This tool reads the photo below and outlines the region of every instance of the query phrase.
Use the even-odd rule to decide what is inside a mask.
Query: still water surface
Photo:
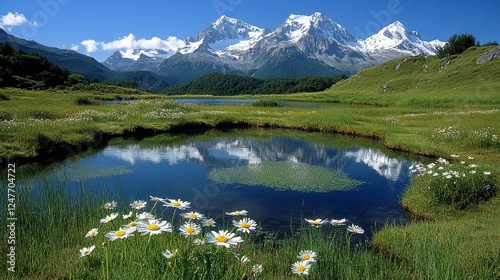
[[[403,213],[399,201],[409,181],[408,167],[419,159],[391,153],[378,144],[367,140],[358,140],[332,135],[274,130],[243,130],[226,132],[210,131],[193,135],[161,135],[140,140],[115,139],[106,147],[99,151],[69,159],[62,163],[54,164],[32,179],[32,183],[41,178],[65,178],[72,187],[113,186],[122,190],[130,202],[135,199],[149,200],[149,195],[165,198],[181,199],[192,203],[192,210],[220,219],[225,211],[248,210],[251,218],[261,223],[264,230],[288,230],[291,223],[298,225],[302,218],[347,218],[349,222],[362,226],[369,233],[371,228],[389,221],[405,222],[409,218]],[[276,189],[271,185],[255,185],[238,182],[226,183],[215,182],[206,177],[212,172],[236,168],[259,169],[272,162],[279,162],[282,166],[270,180],[285,184],[290,183],[304,184],[301,191]],[[353,189],[317,192],[301,180],[297,182],[286,182],[293,175],[287,167],[293,168],[298,165],[308,168],[319,168],[323,171],[341,174],[363,183]],[[308,171],[301,175],[307,181]],[[110,200],[119,200],[110,194]],[[328,183],[329,177],[320,178]]]

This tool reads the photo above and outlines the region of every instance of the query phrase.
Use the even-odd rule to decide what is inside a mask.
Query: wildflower
[[[476,174],[477,171],[476,170],[472,170],[468,172],[471,174]]]
[[[118,213],[113,213],[109,215],[108,215],[104,218],[100,220],[100,223],[107,223],[115,219],[118,215]]]
[[[209,243],[213,243],[219,246],[224,246],[228,248],[233,245],[234,246],[244,241],[239,237],[235,236],[235,234],[230,232],[226,230],[221,230],[218,232],[212,231],[211,234],[208,234],[207,237]]]
[[[239,210],[241,211],[227,212],[226,211],[226,215],[235,216],[245,216],[249,213],[248,212],[247,210]]]
[[[115,209],[117,205],[117,202],[116,201],[112,201],[112,202],[105,203],[103,207],[106,209]]]
[[[261,264],[255,264],[252,268],[252,272],[254,275],[259,274],[263,272],[263,265]]]
[[[254,231],[256,228],[257,224],[254,220],[247,218],[243,218],[242,220],[238,221],[233,221],[233,225],[237,227],[238,229],[236,230],[241,231],[246,233],[250,233],[250,231]]]
[[[172,232],[171,224],[166,221],[162,221],[153,219],[146,221],[139,221],[137,224],[137,232],[141,232],[141,236],[148,235],[146,234],[155,235],[160,234],[163,232]]]
[[[129,228],[123,229],[125,228],[121,228],[117,231],[114,231],[108,232],[105,236],[109,238],[110,241],[113,241],[117,239],[122,239],[127,238],[136,230],[133,228]]]
[[[243,255],[240,259],[239,257],[239,260],[242,266],[243,265],[244,265],[250,262],[250,259],[248,257],[244,256]]]
[[[171,207],[176,208],[182,210],[186,210],[184,209],[190,208],[190,202],[186,202],[179,199],[177,200],[173,199],[169,199],[167,198],[168,201],[163,201],[164,204],[163,205],[167,207]]]
[[[167,250],[161,254],[164,254],[162,255],[169,259],[177,257],[179,253],[178,254],[178,249],[176,249],[171,252],[170,250]]]
[[[295,262],[292,266],[292,273],[302,275],[308,275],[311,265],[311,263],[306,261],[297,261],[299,262]]]
[[[472,156],[468,156],[469,161],[470,160],[473,160],[475,158]]]
[[[146,207],[146,203],[148,202],[141,200],[137,200],[139,201],[135,201],[129,205],[134,209],[138,210]]]
[[[475,164],[470,164],[469,167],[471,168],[475,168],[479,165]]]
[[[150,201],[154,201],[156,203],[162,202],[165,200],[162,198],[151,196],[150,196]]]
[[[205,240],[201,239],[196,239],[192,242],[195,244],[201,246],[201,245],[205,245]]]
[[[193,220],[202,220],[204,217],[204,215],[197,212],[194,212],[193,211],[186,213],[182,213],[181,216],[186,219]]]
[[[318,227],[327,222],[328,222],[327,220],[317,219],[313,220],[309,219],[306,219],[304,220],[312,226]]]
[[[124,226],[127,228],[134,228],[134,230],[137,229],[137,222],[135,221],[131,221],[128,225]]]
[[[345,224],[347,221],[348,220],[344,218],[339,220],[333,219],[330,221],[331,225],[336,226],[341,225],[345,225]]]
[[[154,215],[151,215],[153,214],[146,212],[142,212],[144,213],[136,214],[136,217],[138,221],[147,220],[155,219]]]
[[[91,229],[88,233],[87,233],[85,237],[93,237],[97,236],[98,232],[98,229],[96,228]]]
[[[87,256],[94,250],[95,246],[94,244],[93,246],[86,248],[88,247],[85,247],[81,249],[80,250],[80,257],[84,257]]]
[[[190,236],[198,235],[200,233],[201,229],[199,225],[192,223],[185,223],[184,225],[180,226],[179,230],[183,236],[187,237]]]
[[[314,251],[308,250],[304,250],[299,252],[298,259],[302,261],[313,262],[317,261],[316,260],[316,254]]]
[[[487,171],[483,172],[483,174],[489,176],[487,175],[491,175],[491,172]]]
[[[451,154],[450,157],[455,158],[461,157],[460,156],[460,155],[455,154]]]
[[[360,226],[352,224],[352,225],[347,227],[347,230],[350,232],[359,234],[363,234],[364,232],[364,231]]]
[[[132,212],[131,210],[128,214],[124,214],[123,217],[124,220],[127,219],[131,218],[132,214]]]
[[[208,227],[212,226],[210,227],[215,227],[216,222],[214,222],[216,221],[212,218],[208,219],[205,219],[203,222],[204,226]]]

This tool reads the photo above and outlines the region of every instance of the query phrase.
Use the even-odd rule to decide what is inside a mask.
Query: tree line
[[[443,58],[451,55],[455,55],[463,53],[464,51],[473,46],[481,46],[481,45],[472,34],[466,33],[460,34],[455,34],[451,36],[444,46],[439,46],[435,49],[435,53],[439,58]],[[494,45],[498,45],[498,43],[493,41],[487,43],[483,46]]]
[[[255,95],[262,94],[279,94],[303,92],[315,92],[322,91],[329,88],[340,80],[347,78],[346,74],[334,77],[297,77],[283,78],[259,79],[251,77],[232,74],[209,73],[195,80],[166,88],[163,93],[170,95],[200,94],[205,94],[219,96],[231,96],[245,94]]]

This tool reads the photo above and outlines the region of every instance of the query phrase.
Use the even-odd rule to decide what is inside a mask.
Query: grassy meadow
[[[245,240],[232,248],[210,244],[199,246],[194,243],[195,237],[184,237],[179,234],[180,212],[158,205],[146,198],[148,206],[142,210],[153,214],[170,213],[173,231],[151,236],[138,236],[110,241],[105,234],[127,224],[121,216],[130,212],[129,201],[122,201],[118,186],[102,186],[101,194],[91,195],[84,184],[76,194],[70,193],[63,184],[46,183],[43,188],[35,189],[19,185],[16,190],[17,236],[17,273],[1,270],[0,279],[240,279],[245,274],[250,279],[478,279],[500,279],[500,213],[498,187],[500,182],[500,125],[500,59],[476,66],[475,60],[491,47],[472,48],[460,55],[452,57],[449,66],[441,67],[442,60],[435,57],[413,57],[394,60],[363,71],[324,92],[266,96],[270,100],[290,100],[328,102],[331,106],[316,108],[253,106],[217,106],[183,105],[172,102],[162,96],[125,92],[118,88],[98,89],[31,91],[8,88],[0,90],[0,155],[2,174],[2,191],[6,192],[7,164],[16,162],[18,167],[29,161],[46,162],[103,146],[111,138],[124,135],[139,136],[171,131],[249,126],[283,128],[375,138],[389,148],[448,160],[447,171],[454,183],[420,169],[402,199],[402,206],[416,216],[414,222],[404,226],[387,224],[369,240],[358,234],[348,232],[345,226],[322,225],[319,229],[305,224],[300,228],[289,230],[285,239],[279,239],[272,233],[259,231],[241,234],[231,223],[231,216],[217,222],[218,229],[227,229]],[[292,267],[302,250],[311,250],[317,255],[316,262],[307,263],[309,275],[294,274]],[[102,99],[140,99],[134,103],[105,104]],[[117,212],[119,216],[108,223],[99,223],[104,216]],[[95,250],[80,258],[80,250],[95,244]],[[118,205],[116,209],[105,209],[104,204],[115,199]],[[84,236],[93,228],[99,228],[99,234],[92,238]],[[161,254],[167,250],[180,250],[170,259]],[[5,227],[0,230],[1,242],[6,242],[8,233]],[[264,270],[252,272],[253,266],[260,263]],[[198,237],[215,229],[202,228]],[[1,206],[8,203],[6,195],[1,195]],[[5,265],[7,254],[1,254],[0,259]],[[241,262],[244,255],[250,259],[250,263]],[[455,187],[444,193],[444,187]]]

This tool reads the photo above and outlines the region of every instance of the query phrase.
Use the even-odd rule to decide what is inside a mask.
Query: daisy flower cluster
[[[313,263],[316,262],[316,258],[317,256],[315,252],[311,250],[302,250],[304,251],[300,251],[297,257],[298,259],[299,260],[292,264],[292,272],[293,274],[304,275],[308,275],[310,270]]]
[[[487,199],[493,195],[496,189],[495,182],[496,182],[495,175],[486,167],[474,162],[474,156],[467,156],[463,157],[457,154],[451,154],[450,159],[440,158],[429,164],[418,164],[410,166],[409,169],[413,175],[412,184],[425,190],[432,195],[431,199],[437,204],[452,205],[458,209],[462,209]]]
[[[332,220],[324,219],[313,219],[315,220],[305,218],[305,220],[310,226],[318,228],[323,225],[325,225],[329,224],[335,227],[339,226],[343,226],[347,224],[347,219],[344,218],[340,219],[330,219]],[[350,224],[352,225],[346,227],[347,231],[352,233],[355,234],[364,234],[364,230],[359,226],[354,224]]]
[[[229,229],[215,229],[217,224],[216,219],[207,217],[202,213],[190,211],[191,203],[180,199],[161,198],[150,196],[150,201],[142,200],[136,200],[129,204],[130,211],[121,215],[115,211],[118,205],[115,201],[105,203],[102,208],[112,212],[99,220],[101,226],[90,229],[85,235],[86,239],[94,240],[101,238],[103,247],[109,242],[122,242],[127,239],[147,237],[148,243],[151,238],[159,238],[166,234],[177,234],[189,240],[193,246],[213,246],[241,251],[239,245],[244,241],[240,234],[246,235],[254,233],[258,227],[257,221],[247,217],[248,211],[242,210],[225,213],[233,218]],[[163,207],[162,212],[167,209],[174,209],[174,215],[179,211],[180,222],[175,220],[175,215],[170,222],[154,215],[156,206]],[[174,260],[182,255],[182,251],[178,248],[164,248],[161,254],[165,258]],[[79,250],[79,257],[89,257],[96,247],[94,244]],[[250,273],[255,276],[263,271],[263,264],[256,264],[251,267]],[[234,253],[241,266],[250,263],[250,259],[246,256]],[[154,205],[147,212],[146,209],[150,204]]]

